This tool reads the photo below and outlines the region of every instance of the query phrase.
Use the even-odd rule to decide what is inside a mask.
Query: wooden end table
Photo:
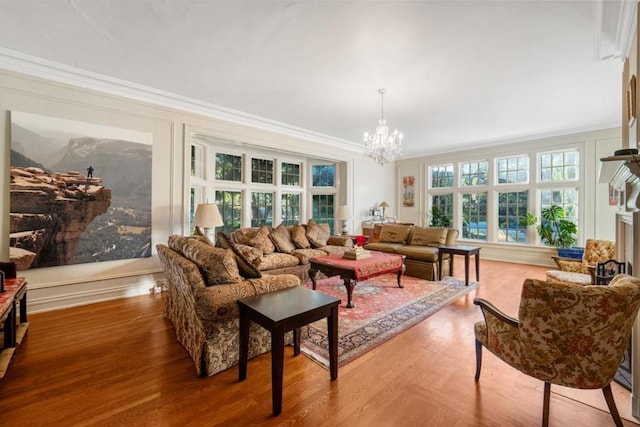
[[[2,329],[4,337],[3,344],[0,350],[0,379],[4,376],[17,346],[21,341],[28,328],[27,313],[27,281],[23,278],[5,279],[5,292],[0,293],[0,323],[4,323]],[[16,310],[19,303],[19,324],[16,319],[17,314]]]
[[[399,288],[403,288],[401,281],[401,277],[406,269],[404,262],[406,256],[372,251],[371,257],[358,260],[352,260],[346,259],[338,254],[312,258],[309,260],[310,264],[310,269],[309,274],[312,281],[312,288],[316,291],[317,279],[317,275],[320,271],[328,277],[339,275],[342,279],[347,292],[348,301],[346,307],[349,308],[354,308],[353,299],[353,291],[358,281],[359,281],[389,273],[397,273],[397,283]]]
[[[443,254],[450,254],[449,275],[452,275],[454,259],[454,255],[463,255],[465,258],[465,285],[469,285],[469,261],[470,255],[475,255],[475,259],[476,281],[479,281],[479,253],[481,248],[476,246],[462,245],[446,245],[439,247],[438,260],[438,279],[442,280],[442,260]]]
[[[330,377],[332,381],[338,378],[338,307],[342,300],[298,286],[252,297],[244,298],[237,301],[240,312],[240,346],[239,381],[244,381],[247,376],[250,325],[252,321],[268,330],[271,334],[272,380],[272,408],[274,416],[280,415],[282,407],[282,396],[284,353],[284,336],[286,332],[293,330],[294,336],[294,357],[300,353],[300,327],[327,317],[328,340],[330,369]]]

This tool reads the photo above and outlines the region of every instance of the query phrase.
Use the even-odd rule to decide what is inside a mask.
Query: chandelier
[[[396,160],[401,153],[402,139],[403,136],[396,130],[390,135],[387,122],[384,118],[384,99],[385,89],[379,89],[381,100],[381,116],[379,120],[374,134],[364,133],[365,151],[365,155],[375,161],[382,166],[388,162]]]

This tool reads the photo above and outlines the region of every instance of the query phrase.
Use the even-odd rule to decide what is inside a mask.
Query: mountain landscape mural
[[[12,112],[11,141],[10,256],[20,270],[44,267],[144,257],[151,256],[151,203],[152,135],[148,133],[26,113]]]

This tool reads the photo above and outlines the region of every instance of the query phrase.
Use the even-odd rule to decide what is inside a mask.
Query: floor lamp
[[[337,213],[336,215],[337,219],[341,221],[342,225],[342,235],[348,235],[347,222],[350,218],[351,220],[351,212],[349,206],[345,205],[341,205],[337,207]]]
[[[206,236],[211,242],[215,244],[215,228],[224,224],[216,203],[197,204],[194,220],[194,225],[202,228]]]

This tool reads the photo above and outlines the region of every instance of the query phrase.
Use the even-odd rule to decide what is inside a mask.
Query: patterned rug
[[[318,281],[317,290],[341,299],[342,303],[339,308],[338,347],[338,365],[342,366],[427,318],[450,303],[478,287],[476,282],[470,282],[469,286],[464,286],[464,281],[449,276],[438,282],[428,281],[409,276],[402,276],[403,288],[397,287],[397,274],[387,274],[358,283],[354,289],[353,300],[355,307],[351,309],[345,307],[347,299],[346,289],[338,276]],[[310,325],[308,338],[304,336],[300,351],[328,369],[328,354],[326,326],[326,318]],[[311,282],[304,284],[311,289]]]

